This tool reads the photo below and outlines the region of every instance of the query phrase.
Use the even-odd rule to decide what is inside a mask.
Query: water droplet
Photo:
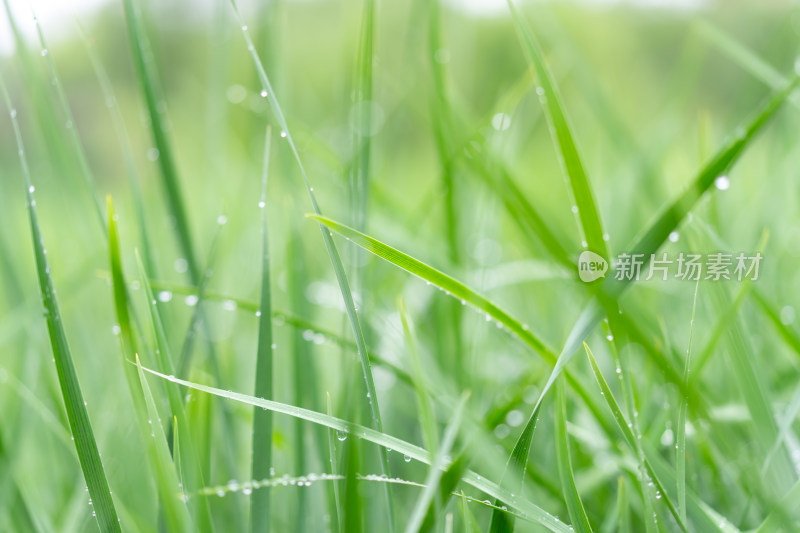
[[[729,189],[730,185],[730,181],[728,177],[723,175],[716,178],[714,182],[715,187],[719,190],[724,191]]]
[[[236,301],[228,299],[229,300],[225,300],[222,304],[223,309],[228,311],[232,311],[236,310],[237,306],[237,305]]]
[[[166,303],[167,302],[171,301],[173,297],[173,295],[171,291],[163,291],[159,292],[157,297],[159,301]]]
[[[259,208],[263,209],[265,206],[266,205],[264,201],[263,200],[259,202],[258,205]]]
[[[268,95],[267,91],[266,90],[262,90],[260,93],[260,95],[262,98],[266,98]]]
[[[224,225],[226,224],[228,220],[226,216],[224,215],[219,215],[217,219],[217,224],[220,225]]]
[[[404,454],[403,458],[404,462],[408,463],[411,462],[412,458],[409,455],[405,454]]]
[[[255,316],[257,317],[261,317],[262,314],[260,310],[258,310],[255,312]]]
[[[185,297],[185,303],[186,305],[191,307],[195,306],[198,302],[198,296],[196,295],[189,295]]]
[[[785,325],[789,325],[793,323],[795,319],[795,311],[793,307],[789,305],[782,307],[780,314],[780,318],[781,322]]]
[[[613,334],[609,333],[606,337],[606,339],[610,342],[614,340],[614,338]]]
[[[571,208],[571,211],[576,214],[578,213],[578,209],[577,205],[573,205]]]
[[[338,430],[336,435],[338,440],[340,441],[344,441],[346,440],[348,435],[347,434],[346,432],[339,431]]]
[[[242,25],[241,27],[242,31],[247,31],[248,29],[247,25]]]
[[[188,268],[188,261],[184,258],[179,258],[174,261],[173,265],[174,269],[178,273],[183,273],[187,272]]]
[[[498,113],[493,116],[491,120],[491,124],[494,129],[498,131],[504,131],[510,128],[511,122],[511,117],[504,113]]]
[[[674,243],[679,241],[679,233],[676,231],[672,231],[668,236],[669,241]]]
[[[46,49],[42,49],[41,54],[42,57],[44,57],[48,55],[48,49],[44,48]]]
[[[121,329],[119,325],[116,325],[112,326],[112,333],[116,336],[120,335],[121,331]]]
[[[286,131],[282,131],[281,130],[280,135],[282,138],[286,138],[287,137],[287,133]]]
[[[156,147],[151,147],[147,152],[147,158],[151,161],[156,161],[159,157],[159,151]]]
[[[29,185],[28,192],[31,193],[31,194],[35,192],[35,188],[32,184],[30,187]]]

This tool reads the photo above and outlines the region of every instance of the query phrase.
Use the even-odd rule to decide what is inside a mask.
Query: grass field
[[[800,10],[791,2],[576,2],[513,2],[481,14],[445,0],[162,3],[118,0],[57,29],[3,0],[11,50],[0,58],[0,214],[0,532],[132,531],[534,532],[800,532],[800,330],[795,316],[800,292],[800,88]]]

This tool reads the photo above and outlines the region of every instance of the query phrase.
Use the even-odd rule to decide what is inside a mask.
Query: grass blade
[[[546,63],[539,43],[522,15],[518,11],[512,0],[507,0],[513,21],[527,58],[535,70],[540,86],[536,90],[544,109],[552,135],[556,144],[559,159],[564,169],[573,201],[576,208],[585,244],[588,248],[604,257],[608,257],[605,235],[598,210],[563,106],[558,88]]]
[[[189,275],[193,284],[198,284],[201,275],[194,250],[189,223],[172,150],[167,135],[165,121],[162,110],[164,102],[157,84],[157,78],[149,44],[141,18],[141,14],[135,0],[123,0],[125,16],[134,63],[141,87],[149,120],[153,142],[158,152],[158,163],[170,211],[175,220],[175,228],[179,244],[187,262]]]
[[[557,386],[557,392],[555,421],[556,453],[557,464],[563,492],[573,527],[578,533],[590,533],[592,529],[589,523],[575,483],[571,461],[567,431],[566,396],[564,383],[562,379]]]
[[[151,369],[142,368],[147,372],[155,376],[172,381],[186,387],[230,400],[267,409],[327,427],[336,431],[348,434],[408,456],[429,466],[432,462],[431,454],[422,448],[385,433],[341,419],[288,404],[257,398],[244,394],[224,390],[168,376]],[[511,492],[497,484],[471,471],[466,471],[463,477],[464,481],[492,497],[505,502],[527,519],[538,523],[555,532],[562,533],[570,533],[569,527],[552,515],[531,502]]]
[[[0,87],[11,118],[14,133],[18,147],[25,183],[28,214],[34,251],[37,276],[42,297],[51,347],[55,361],[59,384],[75,446],[99,527],[104,532],[121,532],[119,521],[90,422],[64,329],[47,258],[43,237],[40,228],[34,200],[34,187],[32,183],[16,112],[9,97],[4,81],[0,77]]]
[[[683,377],[683,379],[686,389],[686,393],[681,395],[677,427],[676,444],[676,467],[677,489],[678,507],[681,518],[685,523],[686,519],[686,481],[685,477],[686,461],[686,419],[689,391],[689,377],[691,366],[691,354],[698,290],[699,292],[699,279],[695,289],[693,301],[689,339]]]
[[[656,252],[667,239],[669,235],[692,209],[700,198],[711,186],[716,178],[723,174],[735,163],[748,145],[775,114],[787,97],[800,82],[800,77],[795,76],[783,89],[772,96],[755,114],[745,127],[736,131],[708,164],[704,167],[686,190],[664,210],[637,241],[630,254],[642,254],[646,266],[652,254]],[[603,318],[602,309],[596,296],[586,307],[571,330],[559,355],[551,375],[540,394],[539,402],[548,391],[561,371]],[[631,285],[629,280],[618,281],[613,277],[608,277],[602,284],[600,297],[616,299]]]
[[[367,401],[373,425],[378,431],[382,431],[383,426],[367,348],[362,328],[358,316],[346,272],[331,234],[320,223],[320,229],[327,252],[333,267],[344,303],[348,319],[357,345],[362,373],[365,385]],[[313,211],[320,217],[321,212],[300,156],[284,115],[262,63],[240,14],[235,0],[230,0],[237,21],[240,25],[252,59],[262,86],[262,92],[267,96],[270,108],[281,130],[281,137],[286,140],[302,177]],[[394,526],[394,505],[390,487],[386,484],[385,491],[390,531]],[[389,463],[386,449],[379,448],[381,466],[385,474],[389,476]]]
[[[261,273],[261,296],[259,314],[257,354],[254,391],[256,397],[273,398],[273,344],[269,246],[267,219],[267,208],[262,210],[261,232],[262,236]],[[252,455],[251,472],[253,479],[267,478],[272,464],[272,445],[273,417],[272,412],[261,409],[253,409]],[[270,489],[266,488],[251,495],[251,532],[264,532],[270,530]],[[267,128],[262,176],[261,205],[266,206],[266,197],[271,141],[271,129]]]
[[[513,318],[500,308],[465,285],[444,273],[384,243],[347,226],[320,215],[313,214],[307,216],[317,221],[321,224],[345,237],[357,245],[408,272],[440,288],[464,303],[469,304],[504,326],[552,363],[556,361],[551,350],[523,324]]]
[[[171,531],[191,531],[190,520],[185,503],[179,500],[180,485],[179,478],[169,452],[166,436],[163,431],[159,415],[147,383],[141,380],[141,370],[137,371],[131,363],[140,364],[135,335],[129,311],[130,307],[122,265],[117,220],[110,195],[107,200],[108,204],[109,256],[111,266],[113,299],[118,323],[123,367],[143,443],[148,455],[159,492],[159,505],[163,506],[164,516]]]
[[[441,445],[432,462],[430,470],[425,482],[425,488],[416,503],[405,529],[405,533],[415,533],[419,531],[428,510],[437,492],[445,466],[447,457],[455,442],[464,408],[469,395],[464,393],[447,427]]]

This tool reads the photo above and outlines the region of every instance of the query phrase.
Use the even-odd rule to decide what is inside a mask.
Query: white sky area
[[[121,0],[8,0],[18,24],[30,42],[35,42],[36,36],[32,16],[34,9],[49,43],[75,32],[75,19],[83,21],[89,18],[103,6],[113,2],[118,3],[121,11]],[[576,2],[592,6],[627,5],[643,8],[690,10],[702,7],[709,0],[575,0]],[[462,10],[476,16],[505,16],[509,11],[505,0],[446,0],[450,7]],[[5,12],[0,12],[0,54],[7,55],[13,52],[13,39]],[[293,0],[297,1],[318,1],[323,2],[332,0]],[[202,0],[194,0],[195,3],[207,3]],[[516,0],[520,4],[526,0]]]

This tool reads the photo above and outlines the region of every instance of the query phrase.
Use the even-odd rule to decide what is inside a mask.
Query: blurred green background
[[[378,2],[371,128],[361,134],[371,145],[366,233],[452,275],[517,316],[558,352],[590,295],[509,212],[491,181],[503,167],[575,261],[582,248],[563,172],[507,8],[472,10],[453,2],[441,6],[441,46],[431,53],[428,1]],[[122,377],[109,277],[107,241],[95,214],[93,196],[115,198],[128,277],[138,277],[133,250],[143,246],[128,176],[140,184],[152,257],[173,353],[181,352],[194,308],[185,300],[190,283],[167,205],[120,1],[78,12],[84,40],[68,15],[40,18],[48,47],[45,57],[24,2],[6,10],[0,70],[18,114],[36,189],[36,201],[68,337],[104,463],[125,526],[133,531],[158,529],[155,499]],[[332,340],[333,335],[351,339],[336,281],[301,181],[287,143],[280,138],[231,7],[227,2],[140,2],[162,90],[168,130],[199,264],[204,266],[215,234],[219,233],[205,309],[209,326],[198,328],[191,380],[210,384],[209,346],[219,360],[223,389],[252,393],[257,331],[255,312],[236,300],[258,302],[261,279],[259,205],[265,128],[274,124],[267,202],[274,308],[315,325],[304,328],[276,319],[275,400],[324,411],[329,393],[337,415],[346,416],[350,375],[358,369],[353,350]],[[618,2],[523,2],[519,5],[540,40],[562,94],[614,255],[623,252],[769,94],[793,74],[798,54],[800,11],[796,2],[731,1],[685,4]],[[41,308],[25,211],[23,179],[11,124],[5,114],[0,129],[0,432],[6,465],[3,491],[14,481],[44,532],[94,530],[81,473],[71,446]],[[780,425],[798,384],[795,313],[800,286],[798,101],[793,97],[730,173],[731,189],[707,194],[665,252],[752,251],[768,232],[757,298],[747,295],[729,326],[740,333]],[[551,368],[525,346],[469,308],[452,311],[446,294],[337,238],[372,352],[411,372],[396,297],[403,294],[418,333],[419,348],[436,395],[455,397],[470,389],[469,412],[482,421],[500,456],[507,457]],[[308,1],[242,3],[242,15],[268,72],[324,215],[351,225],[356,217],[349,190],[358,112],[353,100],[362,5],[357,1]],[[728,305],[714,302],[734,300],[742,285],[702,283],[694,327],[697,350],[712,342],[700,393],[711,414],[690,416],[687,484],[732,525],[746,530],[758,526],[775,503],[758,483],[760,459],[752,455],[753,427],[726,355],[732,348],[714,341],[714,329]],[[672,466],[678,394],[649,353],[657,349],[680,371],[688,340],[695,283],[676,281],[638,283],[621,304],[650,344],[632,340],[623,348],[630,353],[642,436]],[[570,400],[570,428],[577,484],[593,526],[613,531],[618,476],[631,475],[633,456],[618,452],[580,400]],[[220,423],[220,399],[193,395],[197,418],[210,424],[208,485],[248,479],[252,409],[231,404],[233,427]],[[273,464],[277,475],[328,471],[316,429],[277,416]],[[373,366],[386,433],[420,443],[414,389],[383,364]],[[329,528],[328,486],[273,489],[274,530],[295,530],[302,512],[309,532]],[[528,497],[566,521],[552,446],[552,416],[548,409],[534,435]],[[219,532],[245,528],[247,499],[241,493],[210,501]],[[132,147],[129,167],[86,43],[106,70]],[[456,116],[451,142],[452,193],[448,193],[435,136],[441,116]],[[369,531],[384,531],[381,489],[364,483],[365,523]],[[422,483],[426,468],[390,453],[393,474]],[[92,191],[85,183],[69,129],[79,132],[94,179]],[[18,531],[17,503],[0,497],[0,530]],[[76,122],[69,125],[45,60],[53,60]],[[589,342],[612,377],[605,331],[598,330]],[[413,505],[419,489],[400,486],[396,490],[400,520]],[[794,411],[785,442],[796,468],[800,455]],[[595,392],[591,370],[580,353],[571,366]],[[644,529],[639,493],[630,502],[636,532]],[[434,61],[444,70],[444,103],[436,98]],[[378,473],[376,454],[368,447],[360,473]],[[482,529],[487,529],[491,509],[469,503]],[[473,150],[489,163],[488,178],[475,169]],[[313,363],[298,375],[295,360],[302,349]],[[538,531],[538,525],[518,521],[518,531]],[[298,491],[306,491],[307,509],[298,509]],[[436,408],[443,428],[449,416],[441,404]],[[662,508],[665,530],[676,527]],[[466,530],[453,503],[457,530]],[[485,474],[499,482],[502,470]]]

